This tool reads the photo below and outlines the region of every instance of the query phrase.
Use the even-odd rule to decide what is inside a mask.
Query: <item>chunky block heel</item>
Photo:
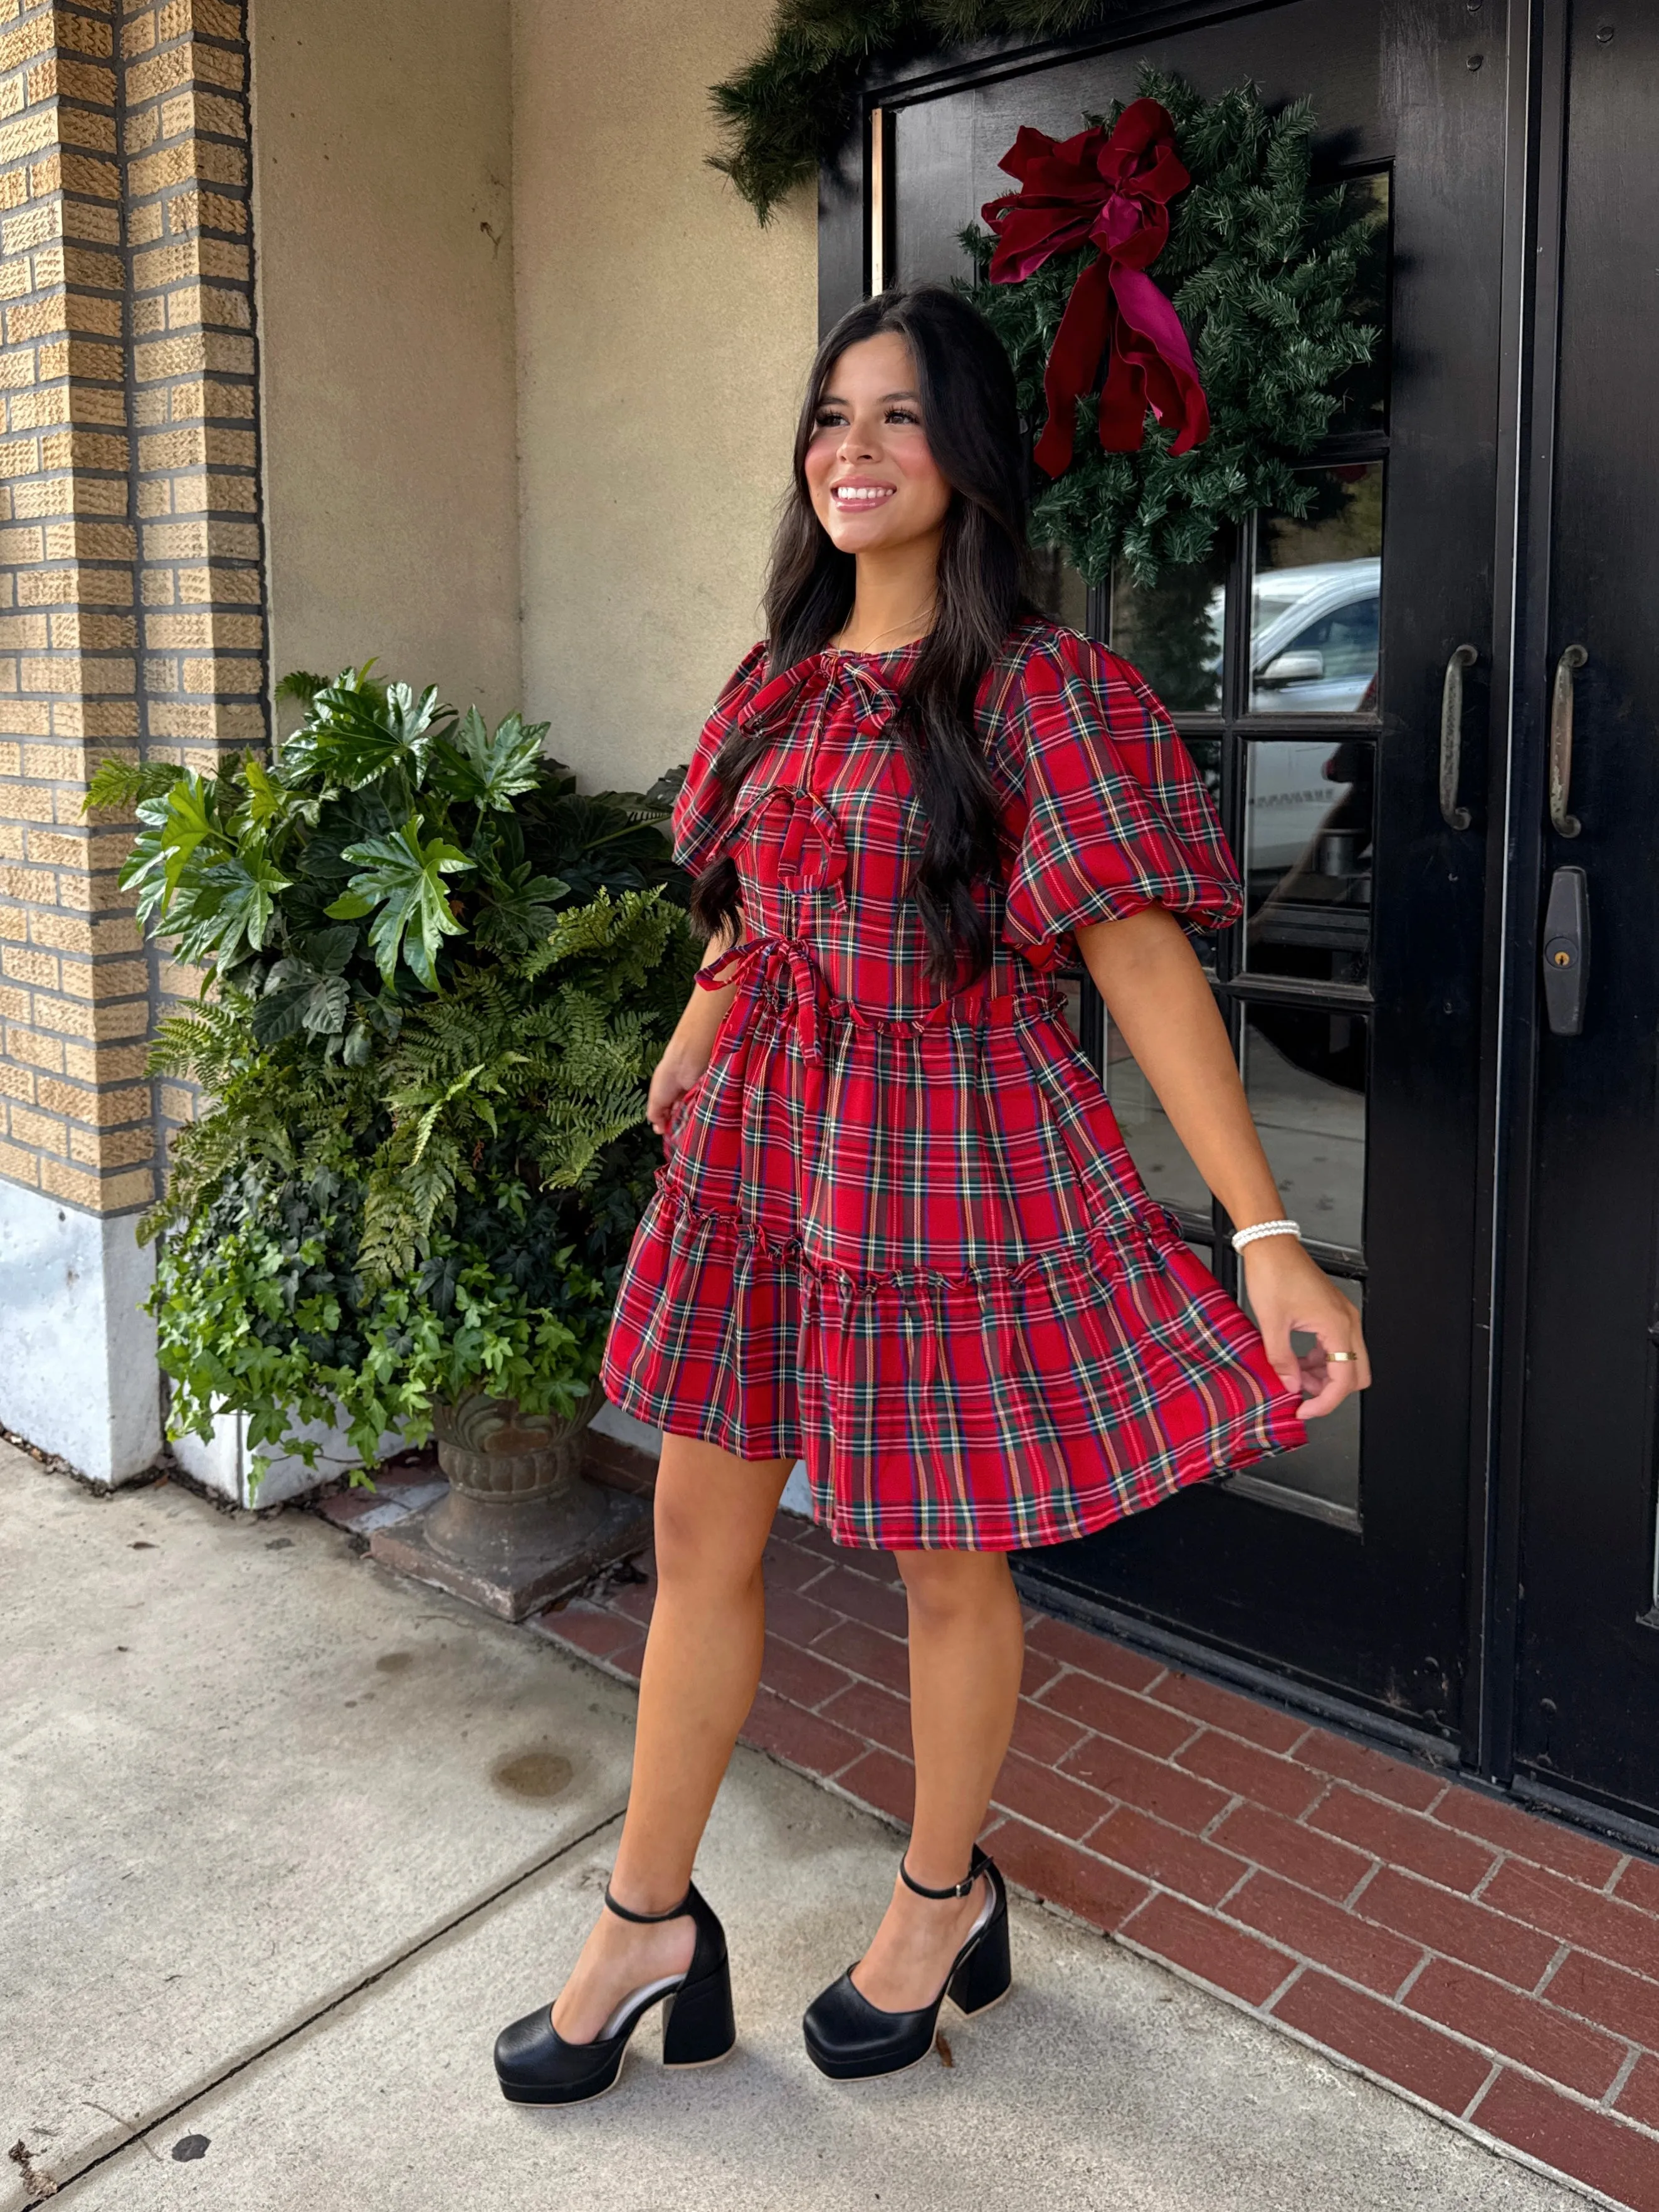
[[[978,1940],[951,1975],[946,1991],[951,2001],[965,2015],[985,2010],[1007,1995],[1012,1984],[1011,1951],[1006,1903],[999,1881],[997,1905]]]
[[[696,1929],[693,1957],[685,1974],[654,1982],[633,1991],[615,2010],[599,2036],[586,2044],[568,2044],[552,2025],[550,2004],[507,2027],[495,2041],[495,2063],[500,2087],[508,2101],[545,2106],[588,2101],[608,2092],[617,2081],[629,2040],[644,2015],[659,2002],[665,2006],[663,2050],[664,2065],[687,2067],[712,2063],[728,2054],[736,2043],[726,1948],[720,1922],[692,1885],[680,1906],[663,1914],[641,1914],[617,1905],[606,1888],[605,1905],[621,1918],[637,1923],[662,1922],[689,1915]]]
[[[713,1971],[695,1982],[690,1977],[665,2000],[661,2062],[667,2068],[691,2068],[713,2064],[728,2055],[735,2045],[736,2036],[728,1963],[723,1951]]]
[[[987,1877],[988,1898],[933,2003],[909,2012],[888,2012],[869,2002],[851,1979],[851,1968],[811,2005],[802,2022],[808,2053],[821,2072],[837,2080],[869,2079],[896,2073],[921,2063],[933,2049],[939,2012],[947,1994],[965,2014],[984,2011],[1007,1994],[1012,1982],[1006,1888],[998,1868],[976,1847],[969,1876],[948,1890],[931,1890],[914,1881],[901,1862],[900,1876],[915,1893],[937,1900],[968,1895],[981,1875]]]

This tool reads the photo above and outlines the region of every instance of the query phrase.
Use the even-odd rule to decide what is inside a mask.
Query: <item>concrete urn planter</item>
[[[520,1414],[516,1401],[471,1392],[454,1406],[439,1405],[434,1408],[434,1427],[440,1467],[452,1486],[452,1498],[503,1504],[545,1499],[580,1482],[587,1428],[605,1400],[598,1383],[569,1416]]]
[[[649,1501],[598,1486],[584,1474],[588,1428],[605,1400],[597,1383],[570,1415],[522,1415],[516,1402],[476,1391],[434,1411],[438,1462],[451,1486],[447,1498],[407,1521],[374,1534],[370,1550],[387,1564],[515,1621],[572,1589],[606,1564],[645,1548],[651,1536]]]

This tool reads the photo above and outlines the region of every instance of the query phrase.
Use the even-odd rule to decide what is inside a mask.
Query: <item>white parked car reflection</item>
[[[1374,682],[1378,665],[1380,559],[1373,557],[1264,572],[1255,580],[1251,648],[1252,711],[1268,713],[1351,713],[1359,709]]]

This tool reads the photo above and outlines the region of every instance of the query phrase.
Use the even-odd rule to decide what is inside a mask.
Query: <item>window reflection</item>
[[[1375,749],[1369,741],[1327,738],[1255,740],[1248,751],[1245,861],[1249,897],[1244,960],[1251,971],[1362,986],[1368,973]]]
[[[1107,1089],[1113,1111],[1135,1166],[1149,1193],[1158,1201],[1189,1217],[1208,1222],[1212,1210],[1212,1194],[1115,1025],[1109,1024]]]
[[[1030,578],[1033,598],[1049,618],[1080,634],[1088,634],[1088,587],[1084,579],[1058,544],[1032,547],[1030,554]]]
[[[1289,1214],[1299,1221],[1304,1237],[1358,1252],[1362,1241],[1365,1155],[1367,1028],[1358,1015],[1252,1005],[1246,1009],[1243,1073],[1249,1108]]]
[[[1383,468],[1376,462],[1308,471],[1301,478],[1312,495],[1304,517],[1267,514],[1258,517],[1251,624],[1250,710],[1274,714],[1374,714],[1377,709]]]
[[[1387,426],[1390,345],[1390,180],[1386,172],[1348,179],[1344,188],[1348,220],[1365,223],[1369,235],[1349,297],[1348,312],[1352,321],[1377,327],[1381,333],[1369,362],[1346,373],[1338,381],[1339,406],[1328,427],[1328,434],[1350,434]]]
[[[1223,632],[1225,586],[1231,556],[1218,546],[1204,562],[1166,571],[1152,587],[1137,584],[1123,562],[1115,567],[1111,591],[1110,640],[1112,649],[1133,664],[1172,714],[1218,710],[1222,703]]]

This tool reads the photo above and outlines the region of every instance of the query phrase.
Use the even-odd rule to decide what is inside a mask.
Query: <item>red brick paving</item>
[[[1273,2007],[1274,2016],[1319,2043],[1450,2112],[1463,2112],[1491,2076],[1491,2062],[1484,2052],[1456,2041],[1416,2019],[1322,1972],[1304,1972]]]
[[[1586,2183],[1636,2212],[1659,2212],[1659,2148],[1653,2137],[1553,2090],[1545,2083],[1510,2069],[1503,2073],[1471,2111],[1474,2124],[1522,2150],[1543,2164]]]
[[[1472,1788],[1443,1771],[1368,1747],[1065,1622],[1031,1613],[1020,1720],[984,1838],[1012,1883],[1475,2130],[1638,2212],[1659,2212],[1659,1866]],[[890,1559],[837,1550],[816,1528],[781,1515],[766,1560],[769,1610],[766,1679],[744,1731],[747,1741],[902,1824],[911,1810],[903,1595]],[[531,1626],[610,1670],[636,1679],[652,1589],[626,1584],[543,1614]],[[356,1499],[346,1495],[320,1509],[349,1527]]]

